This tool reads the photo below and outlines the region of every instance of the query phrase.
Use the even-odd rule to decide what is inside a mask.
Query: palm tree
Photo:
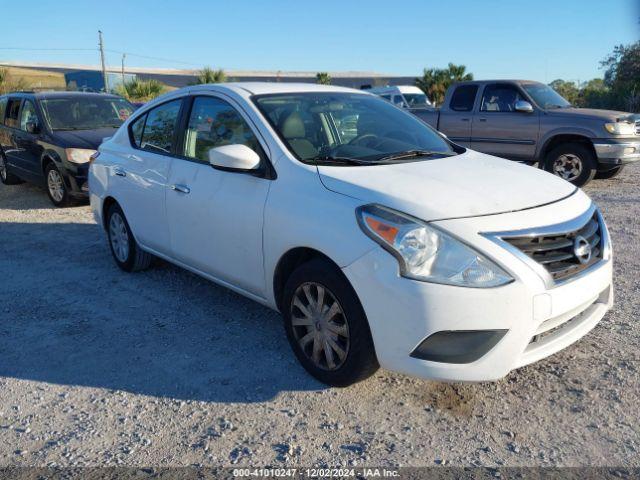
[[[131,101],[147,102],[157,97],[166,91],[166,86],[160,82],[154,79],[144,80],[135,78],[135,79],[120,85],[116,88],[117,93]]]
[[[222,83],[226,81],[226,75],[223,69],[219,69],[215,70],[208,66],[206,66],[198,72],[194,85],[201,84],[218,83]]]
[[[430,68],[432,69],[424,69],[422,77],[416,79],[415,85],[424,91],[434,104],[441,104],[444,99],[446,91],[451,84],[458,81],[462,81],[473,80],[473,74],[467,73],[465,65],[457,65],[449,63],[447,69]]]
[[[318,84],[325,85],[330,85],[332,80],[330,74],[326,72],[318,72],[316,75],[316,81]]]

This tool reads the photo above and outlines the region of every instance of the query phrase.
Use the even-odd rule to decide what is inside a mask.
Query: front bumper
[[[593,143],[599,163],[614,166],[628,164],[640,160],[640,139],[595,139]]]
[[[74,164],[70,162],[64,162],[64,176],[70,196],[80,199],[86,199],[89,197],[88,178],[88,165],[84,164]]]
[[[384,368],[418,377],[446,381],[489,381],[501,378],[514,369],[544,358],[566,347],[586,334],[601,320],[613,301],[611,257],[601,261],[586,274],[566,283],[549,288],[535,270],[509,252],[487,240],[481,249],[508,269],[516,281],[500,287],[484,289],[457,287],[410,280],[400,276],[397,260],[381,248],[374,249],[343,270],[358,294],[368,318],[379,362]],[[436,332],[451,331],[505,330],[509,330],[495,346],[477,360],[469,363],[446,363],[424,360],[409,356],[423,340]],[[465,229],[475,230],[476,246],[484,240],[476,232],[504,230],[505,225],[529,222],[538,218],[554,218],[550,213],[558,204],[533,210],[482,218],[437,222],[465,240]],[[582,200],[574,195],[562,203],[575,206]]]

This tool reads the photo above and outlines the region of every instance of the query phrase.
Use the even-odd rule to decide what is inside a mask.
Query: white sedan
[[[498,379],[517,368],[547,356],[573,343],[593,328],[612,305],[612,254],[607,228],[598,209],[580,189],[546,172],[457,146],[408,113],[369,93],[343,88],[304,84],[268,83],[234,83],[187,87],[163,96],[137,110],[93,158],[89,178],[91,205],[98,223],[104,226],[115,262],[128,273],[148,267],[154,257],[162,258],[282,312],[289,344],[302,365],[321,382],[342,387],[371,376],[379,366],[419,377],[452,381],[482,381]]]

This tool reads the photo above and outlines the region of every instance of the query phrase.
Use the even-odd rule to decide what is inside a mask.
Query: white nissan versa
[[[345,88],[285,83],[233,83],[189,87],[169,93],[140,108],[94,156],[89,175],[91,205],[98,223],[104,226],[115,261],[125,272],[147,268],[153,256],[160,257],[282,312],[287,336],[299,361],[317,380],[342,387],[370,376],[379,366],[424,378],[454,381],[490,381],[568,346],[590,331],[612,305],[612,254],[608,232],[599,210],[580,189],[546,172],[458,147],[410,114],[373,95]]]

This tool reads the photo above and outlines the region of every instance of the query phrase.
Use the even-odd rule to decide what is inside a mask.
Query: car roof
[[[269,82],[231,82],[219,84],[207,84],[190,87],[195,90],[222,90],[226,89],[235,91],[238,93],[248,93],[254,95],[288,93],[325,92],[366,93],[359,90],[343,87],[305,83]]]
[[[542,82],[531,80],[507,79],[490,79],[488,80],[477,80],[459,81],[453,82],[457,85],[479,84],[498,83],[506,83],[529,84],[541,84]]]
[[[118,99],[123,97],[111,94],[92,92],[57,91],[40,92],[28,91],[19,91],[17,92],[9,92],[3,95],[5,97],[27,97],[39,99],[56,98],[66,98],[89,97],[111,98]]]

